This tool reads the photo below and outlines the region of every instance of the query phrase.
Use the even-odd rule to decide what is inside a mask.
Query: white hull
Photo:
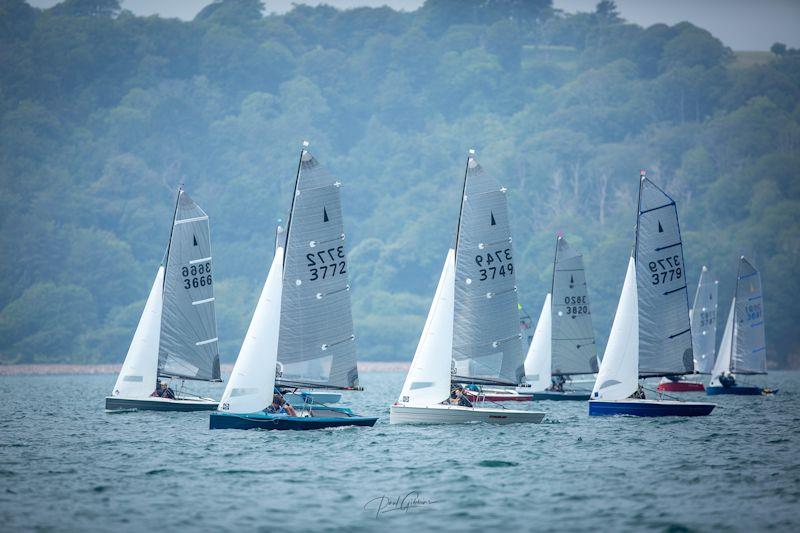
[[[180,397],[173,399],[157,397],[135,398],[127,398],[116,396],[106,397],[106,410],[110,411],[131,410],[179,411],[215,410],[219,402],[211,398],[195,397],[184,398]]]
[[[474,422],[481,422],[497,424],[524,423],[540,423],[545,416],[544,412],[525,411],[519,410],[472,407],[465,407],[445,404],[422,407],[403,406],[395,404],[390,407],[390,424],[458,424]]]

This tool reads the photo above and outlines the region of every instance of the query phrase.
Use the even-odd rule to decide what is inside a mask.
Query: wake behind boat
[[[589,414],[593,416],[605,415],[660,416],[704,416],[710,414],[716,405],[710,403],[655,400],[644,399],[644,390],[638,383],[639,378],[680,375],[694,372],[694,365],[682,244],[675,202],[663,191],[647,178],[643,170],[640,178],[635,247],[629,263],[621,295],[606,349],[589,403]]]
[[[390,408],[390,424],[440,424],[483,422],[502,424],[519,422],[538,423],[544,418],[545,413],[474,405],[462,395],[460,383],[480,385],[515,387],[522,375],[522,351],[513,260],[513,250],[508,219],[506,190],[485,175],[471,150],[467,160],[455,249],[448,252],[421,337],[399,398]]]
[[[587,401],[590,396],[590,389],[575,388],[572,376],[595,374],[598,369],[597,356],[582,255],[576,252],[559,232],[557,236],[554,258],[551,291],[546,297],[525,361],[525,382],[531,387],[533,400],[568,400]]]
[[[736,375],[758,375],[767,373],[766,360],[766,345],[764,323],[762,287],[760,272],[742,255],[739,262],[735,295],[731,304],[716,363],[712,372],[713,377],[706,390],[708,395],[760,395],[778,391],[760,387],[744,385],[736,383]]]
[[[715,361],[718,283],[717,279],[712,279],[708,272],[708,268],[704,265],[699,279],[693,306],[690,312],[690,326],[692,330],[692,339],[695,374],[710,374]],[[657,391],[674,392],[701,392],[706,391],[702,382],[690,380],[685,376],[665,376],[657,387]]]
[[[220,381],[217,329],[215,314],[209,224],[207,215],[188,195],[183,189],[179,188],[170,236],[164,264],[159,267],[144,309],[113,391],[112,395],[105,398],[105,410],[139,410],[182,411],[215,410],[218,404],[216,400],[191,394],[185,390],[185,380]],[[176,391],[169,385],[169,379],[180,379],[180,385]]]
[[[306,148],[305,142],[300,156],[290,217],[287,224],[286,248],[278,245],[263,289],[238,357],[218,409],[210,418],[210,429],[253,429],[306,430],[345,426],[373,426],[378,418],[357,416],[345,408],[319,405],[315,402],[305,402],[296,410],[285,403],[285,398],[276,388],[284,389],[287,383],[278,383],[276,378],[302,379],[305,386],[356,388],[358,380],[346,256],[339,189],[341,184],[319,168],[319,163]]]

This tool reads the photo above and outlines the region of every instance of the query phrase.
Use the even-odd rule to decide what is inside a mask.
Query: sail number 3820
[[[679,255],[675,255],[649,262],[648,266],[651,273],[652,283],[654,285],[664,284],[682,278],[683,274]]]
[[[511,249],[498,250],[484,254],[479,254],[475,256],[475,261],[479,268],[480,277],[479,280],[482,281],[489,279],[494,279],[497,277],[504,277],[512,275],[514,271]]]

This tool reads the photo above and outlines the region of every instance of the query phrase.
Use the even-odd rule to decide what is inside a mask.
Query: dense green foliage
[[[300,6],[284,15],[263,17],[259,0],[229,0],[207,6],[192,22],[131,15],[114,0],[69,0],[49,10],[35,10],[20,0],[0,0],[0,361],[121,361],[166,244],[175,189],[179,181],[211,216],[222,360],[235,357],[271,258],[274,224],[287,213],[300,141],[309,138],[314,154],[342,180],[360,358],[410,360],[447,249],[453,242],[466,149],[475,147],[483,166],[509,188],[520,298],[535,315],[549,286],[555,231],[562,230],[585,254],[595,327],[602,347],[611,323],[632,242],[639,168],[643,168],[678,201],[691,288],[705,263],[719,276],[722,318],[730,300],[739,253],[751,255],[764,274],[769,359],[772,365],[800,365],[800,276],[800,56],[780,49],[766,61],[743,64],[711,34],[688,23],[642,28],[619,19],[612,2],[602,2],[595,13],[566,15],[553,11],[549,0],[430,0],[416,12]]]

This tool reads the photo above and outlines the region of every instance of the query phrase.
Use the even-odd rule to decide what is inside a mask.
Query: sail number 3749
[[[514,267],[512,262],[512,256],[511,249],[498,250],[484,254],[475,255],[475,262],[480,267],[479,271],[480,275],[480,281],[502,277],[513,275]]]

